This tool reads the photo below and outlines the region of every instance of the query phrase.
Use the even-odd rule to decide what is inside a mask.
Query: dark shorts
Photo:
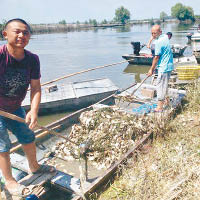
[[[16,137],[17,138],[19,143],[22,144],[27,144],[31,143],[35,140],[35,136],[33,131],[24,123],[23,123],[13,120],[0,116],[0,152],[7,152],[10,150],[11,146],[11,142],[8,134],[8,130],[12,132]],[[14,114],[22,118],[25,118],[26,113],[25,113],[24,109],[20,107],[21,108],[17,109],[17,110],[11,114]]]

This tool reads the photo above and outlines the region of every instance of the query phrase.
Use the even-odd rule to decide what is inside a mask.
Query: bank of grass
[[[122,174],[116,178],[107,190],[97,197],[93,194],[90,199],[109,200],[147,200],[164,199],[162,200],[176,199],[195,200],[200,198],[200,121],[200,83],[195,83],[186,87],[187,95],[184,101],[184,105],[177,112],[176,116],[168,123],[168,133],[163,135],[162,133],[154,138],[152,146],[148,153],[145,154],[139,151],[136,154],[133,158],[129,160],[127,165],[123,167]]]

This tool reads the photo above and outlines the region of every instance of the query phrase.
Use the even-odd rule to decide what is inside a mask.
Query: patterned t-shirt
[[[9,54],[6,45],[4,45],[0,47],[0,109],[8,112],[12,112],[19,108],[26,95],[31,79],[40,79],[40,64],[38,56],[26,50],[25,51],[25,57],[21,60],[19,61],[17,60]]]

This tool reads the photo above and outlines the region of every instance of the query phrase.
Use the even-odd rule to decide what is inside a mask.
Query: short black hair
[[[168,32],[165,34],[172,36],[172,32]]]
[[[4,26],[4,30],[6,30],[6,29],[10,23],[15,21],[20,22],[27,26],[27,27],[31,34],[31,31],[32,33],[30,25],[24,20],[19,18],[15,18],[13,19],[12,19],[6,22],[6,24]]]

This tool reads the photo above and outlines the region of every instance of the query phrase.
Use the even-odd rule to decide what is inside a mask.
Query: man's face
[[[161,35],[161,33],[160,29],[153,29],[151,30],[152,36],[155,40],[156,39]]]
[[[19,48],[23,48],[28,44],[30,37],[30,32],[28,28],[25,24],[22,23],[17,21],[12,21],[14,22],[9,23],[5,31],[3,31],[4,38],[7,39],[9,45],[11,45],[13,47]]]

